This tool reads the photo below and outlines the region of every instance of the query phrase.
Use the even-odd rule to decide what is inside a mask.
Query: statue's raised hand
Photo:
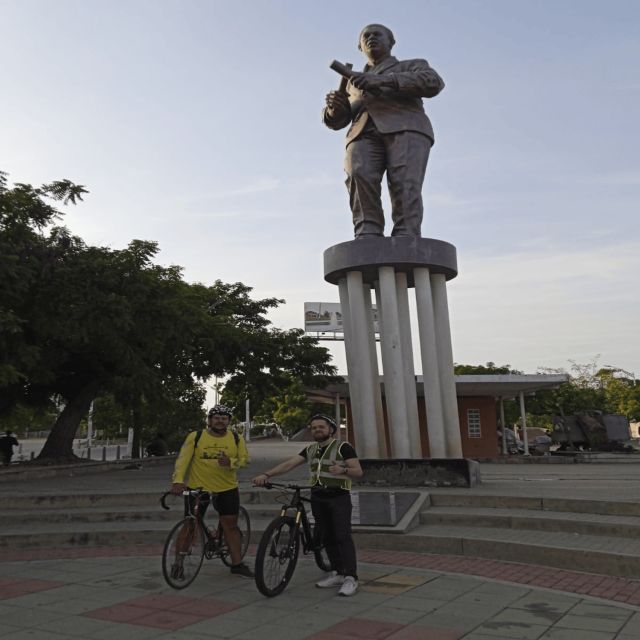
[[[347,96],[345,93],[338,91],[331,91],[326,96],[326,105],[329,116],[334,117],[338,116],[339,117],[349,113],[350,109],[350,104]]]

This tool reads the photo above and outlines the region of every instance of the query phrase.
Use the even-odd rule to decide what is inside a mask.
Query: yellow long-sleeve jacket
[[[222,437],[214,436],[205,429],[195,447],[196,431],[189,433],[183,444],[176,462],[172,479],[173,483],[184,483],[193,488],[202,487],[204,490],[217,493],[237,488],[238,484],[237,475],[237,469],[246,466],[249,462],[249,456],[243,437],[238,438],[237,445],[233,434],[230,430]],[[221,452],[225,452],[232,464],[228,467],[219,466],[218,457]]]

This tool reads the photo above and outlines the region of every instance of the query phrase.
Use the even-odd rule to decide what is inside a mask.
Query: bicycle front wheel
[[[270,523],[263,534],[257,549],[255,567],[255,579],[258,590],[267,597],[272,597],[281,593],[287,586],[294,572],[298,556],[300,544],[300,533],[294,519],[289,517],[279,517]]]
[[[240,505],[237,524],[240,534],[241,539],[240,546],[240,554],[241,560],[245,556],[249,545],[251,533],[250,521],[248,511]],[[221,530],[223,538],[223,542],[220,553],[221,561],[227,566],[231,566],[232,562],[228,547],[224,535]]]
[[[176,524],[168,535],[164,547],[162,559],[162,565],[163,575],[168,585],[175,589],[183,589],[193,582],[200,570],[203,561],[205,547],[204,532],[196,519],[188,516]]]

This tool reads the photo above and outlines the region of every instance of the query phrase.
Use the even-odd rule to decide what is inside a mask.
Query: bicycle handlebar
[[[167,496],[171,494],[171,493],[172,492],[168,491],[163,494],[162,495],[160,499],[160,503],[163,509],[168,510],[170,509],[170,507],[166,505],[165,501]]]
[[[272,482],[266,482],[262,487],[269,489],[276,488],[280,488],[292,490],[296,491],[299,490],[309,490],[312,488],[308,486],[302,486],[294,484],[288,484]]]
[[[182,497],[183,496],[197,495],[203,492],[201,487],[194,489],[187,489],[181,492]],[[163,493],[160,499],[160,503],[164,510],[170,510],[170,507],[166,503],[166,497],[169,495],[175,495],[170,491],[166,491],[168,492]]]

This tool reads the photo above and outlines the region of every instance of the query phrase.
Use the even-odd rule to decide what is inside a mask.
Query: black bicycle
[[[301,491],[309,488],[291,484],[266,483],[264,487],[270,489],[276,487],[282,489],[282,495],[285,500],[280,515],[269,524],[263,534],[257,549],[255,567],[255,579],[258,590],[267,597],[272,597],[282,593],[290,581],[295,569],[301,545],[303,554],[313,553],[316,564],[323,571],[330,571],[332,567],[323,545],[320,532],[312,529],[303,503],[311,500],[302,496]]]
[[[193,582],[200,570],[204,559],[220,558],[226,566],[232,566],[231,557],[221,524],[215,510],[216,494],[197,489],[188,489],[183,492],[186,516],[173,527],[165,542],[162,558],[162,570],[166,582],[175,589],[183,589]],[[250,540],[250,523],[249,516],[245,508],[240,505],[238,517],[238,526],[241,537],[241,557],[245,556]],[[203,499],[207,496],[211,508],[207,509],[207,521],[201,515]],[[164,510],[170,508],[166,503],[166,498],[171,492],[167,492],[159,499]]]

